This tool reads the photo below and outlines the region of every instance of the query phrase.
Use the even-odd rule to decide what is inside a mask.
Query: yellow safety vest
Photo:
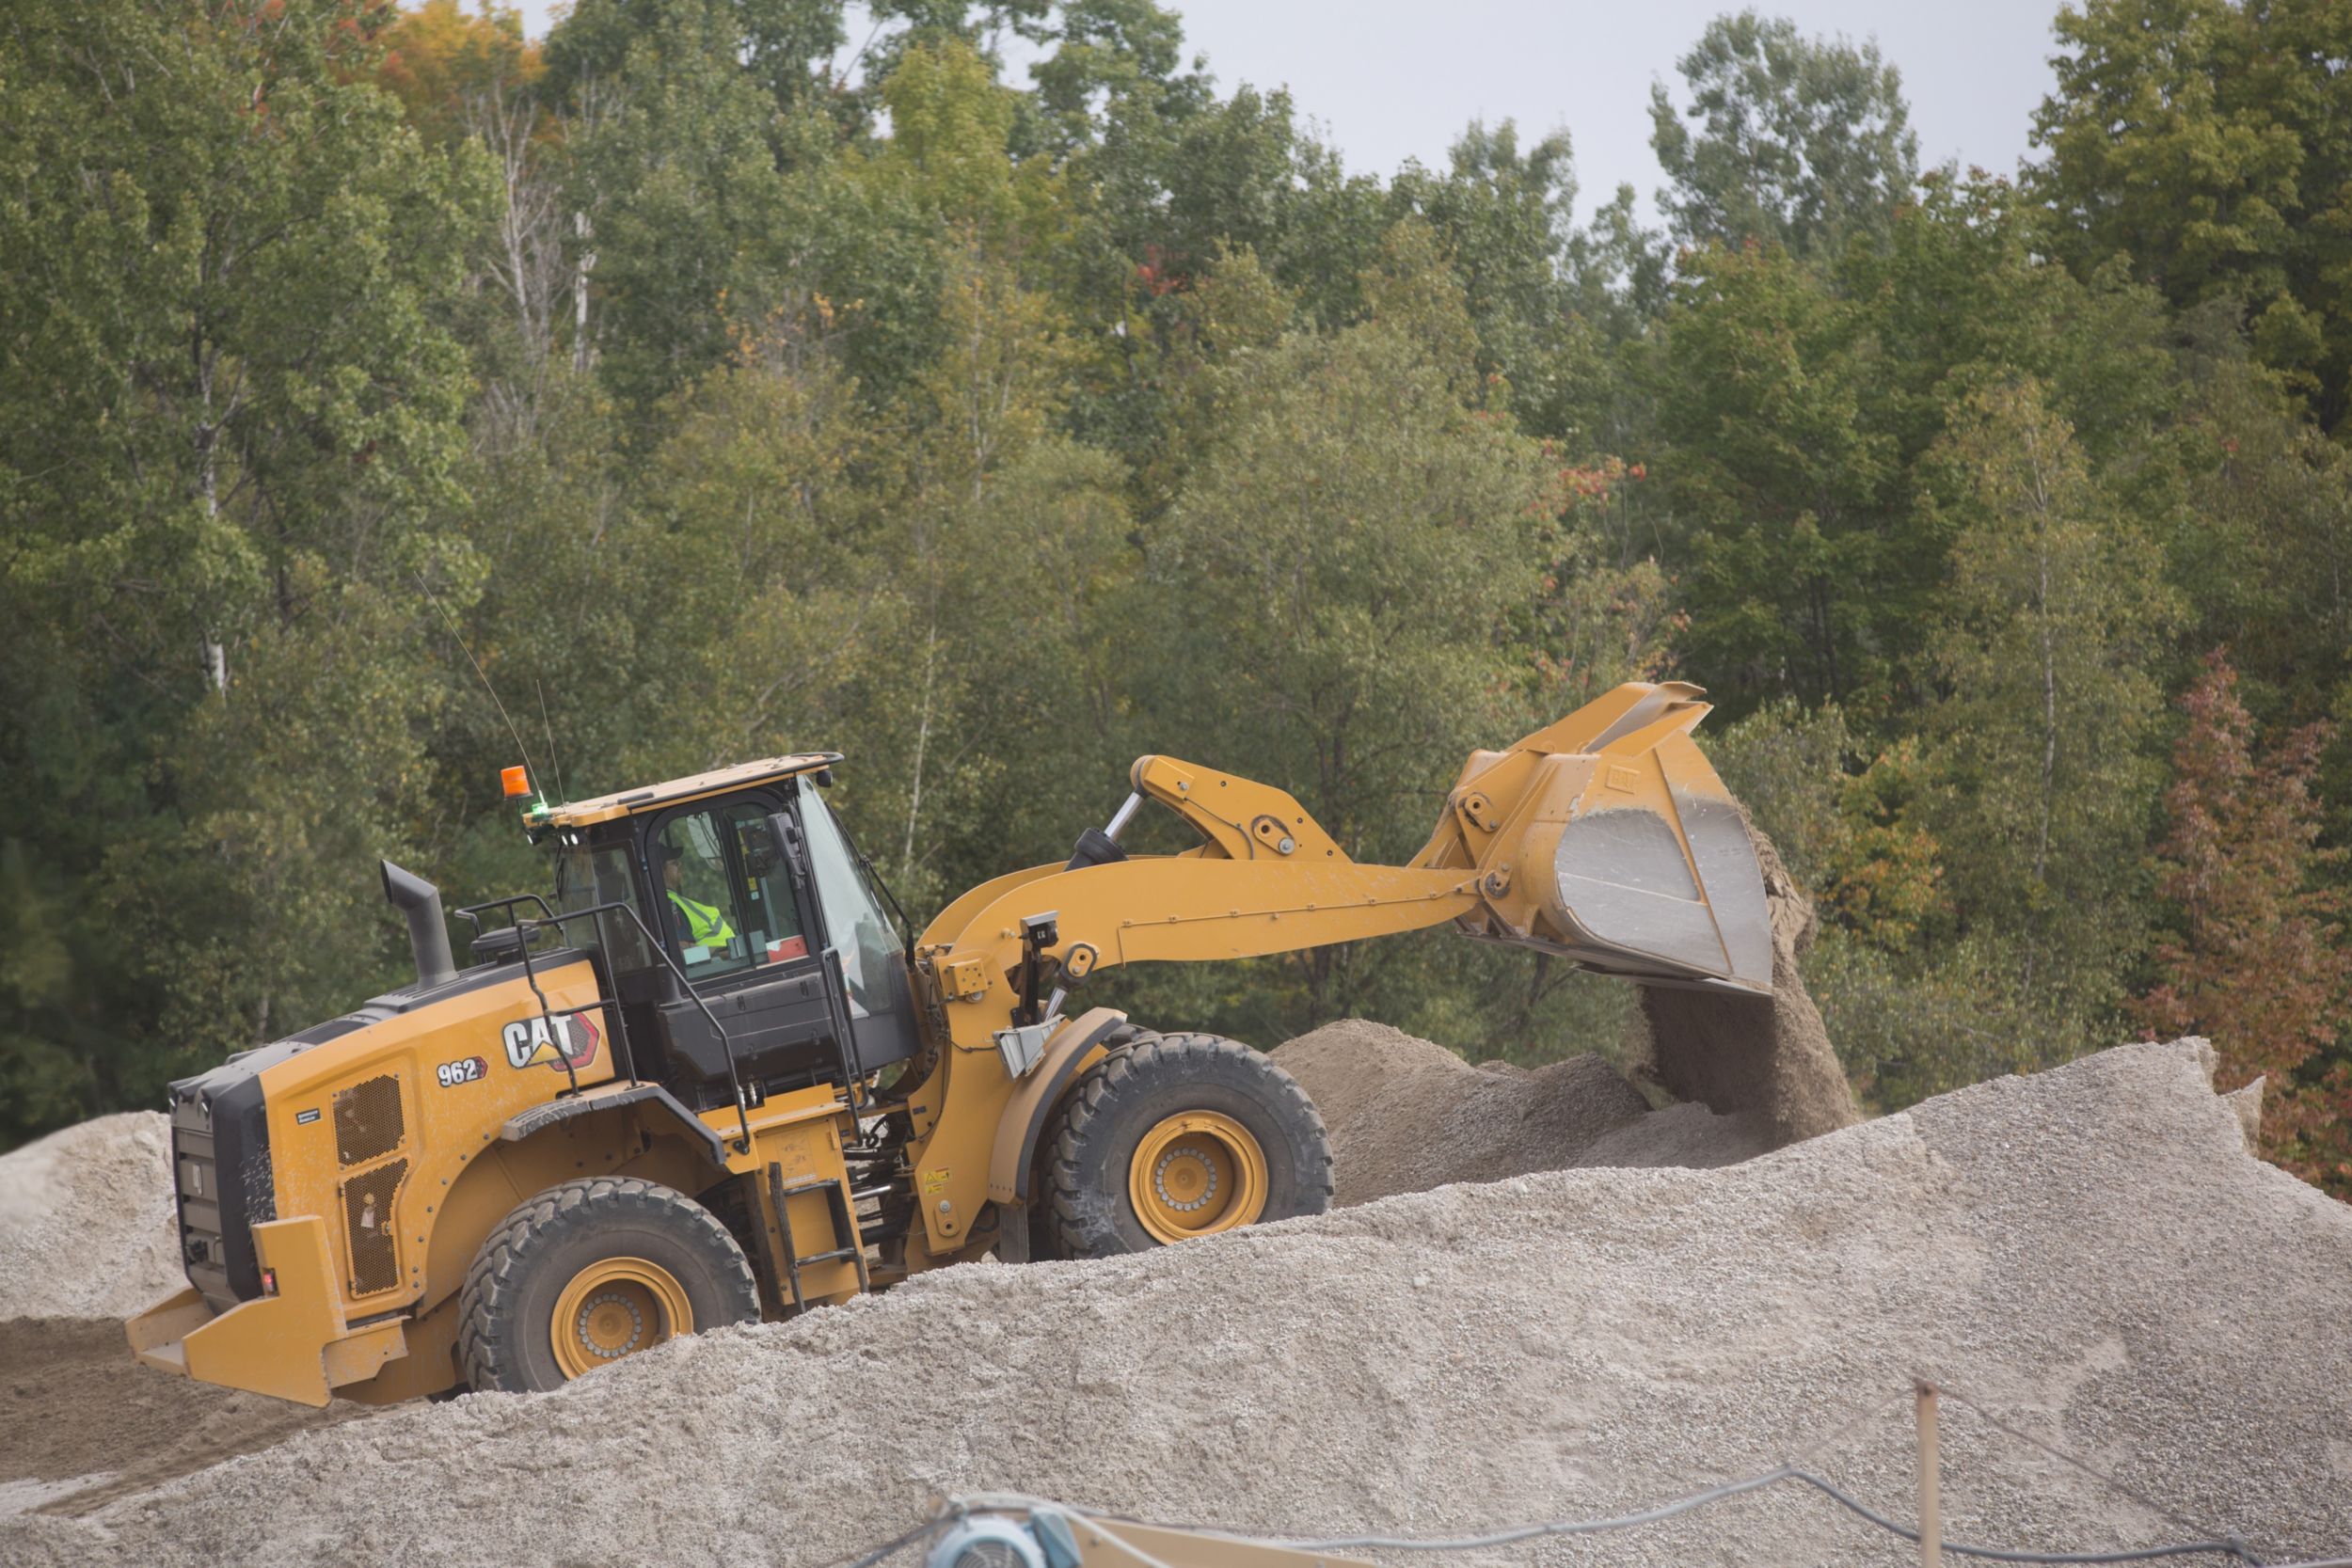
[[[696,903],[675,890],[669,890],[669,895],[689,923],[689,945],[707,945],[730,940],[734,934],[723,912],[718,908]]]

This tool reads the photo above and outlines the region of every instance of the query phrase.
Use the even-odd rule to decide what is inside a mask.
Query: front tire
[[[683,1193],[639,1179],[598,1177],[560,1183],[516,1208],[485,1239],[460,1291],[458,1349],[466,1382],[475,1390],[542,1391],[684,1334],[759,1318],[756,1284],[741,1248],[718,1217]]]
[[[1330,1155],[1322,1119],[1294,1079],[1263,1055],[1236,1041],[1203,1034],[1143,1035],[1080,1077],[1046,1132],[1045,1217],[1055,1255],[1073,1259],[1117,1256],[1269,1220],[1325,1212],[1332,1197]]]

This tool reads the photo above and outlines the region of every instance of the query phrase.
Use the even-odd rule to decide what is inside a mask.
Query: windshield
[[[890,1007],[888,984],[892,966],[900,961],[900,944],[877,894],[862,872],[847,834],[815,787],[803,777],[799,781],[803,823],[809,841],[811,869],[831,941],[840,953],[853,1013],[866,1014]]]

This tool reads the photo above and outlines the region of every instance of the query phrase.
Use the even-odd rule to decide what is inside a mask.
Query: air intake
[[[334,1121],[340,1164],[346,1167],[360,1164],[393,1151],[405,1136],[405,1123],[397,1076],[385,1075],[372,1078],[338,1091],[333,1099]]]
[[[366,1296],[393,1289],[400,1284],[393,1207],[395,1196],[409,1164],[405,1158],[355,1177],[343,1184],[342,1195],[351,1273],[350,1291],[354,1296]]]

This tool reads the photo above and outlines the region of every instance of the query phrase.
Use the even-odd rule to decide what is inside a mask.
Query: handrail
[[[849,1011],[849,996],[844,960],[837,947],[827,946],[820,953],[820,963],[825,981],[823,985],[830,1021],[837,1038],[837,1052],[843,1075],[843,1092],[854,1100],[855,1086],[862,1076],[853,1036],[853,1021]]]
[[[601,915],[615,911],[627,914],[645,938],[648,947],[659,955],[720,1038],[728,1065],[740,1132],[738,1152],[748,1152],[752,1146],[744,1088],[733,1040],[660,940],[653,933],[632,903],[625,899],[564,912],[550,921],[516,920],[515,928],[523,933],[522,955],[527,980],[541,1003],[541,1015],[548,1023],[552,1034],[553,1015],[532,970],[528,940],[532,928],[552,923],[559,930],[565,920]],[[570,1093],[578,1094],[577,1075],[566,1052],[561,1053],[570,1078]],[[606,1005],[614,1007],[615,1036],[627,1033],[617,1011],[617,997]],[[567,1009],[567,1014],[588,1008]]]
[[[544,896],[532,891],[457,909],[451,911],[453,916],[466,918],[478,935],[484,930],[480,917],[483,911],[497,909],[511,910],[513,906],[527,900],[536,903],[546,917],[560,924],[560,920]],[[517,924],[510,913],[510,925]]]

